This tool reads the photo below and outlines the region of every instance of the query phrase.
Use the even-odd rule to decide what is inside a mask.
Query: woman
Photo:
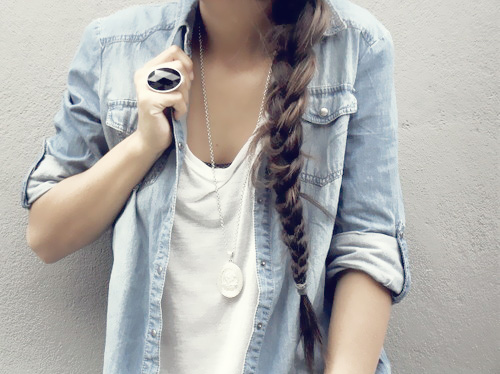
[[[390,34],[367,10],[344,0],[274,0],[246,1],[181,0],[158,5],[132,7],[92,22],[85,31],[68,76],[68,86],[55,121],[57,133],[44,141],[43,151],[27,174],[22,187],[22,206],[30,209],[27,237],[30,247],[47,263],[52,263],[93,242],[112,224],[113,269],[110,277],[104,373],[343,373],[390,373],[390,363],[382,347],[392,304],[399,302],[409,290],[411,280],[404,231],[404,210],[397,163],[397,118],[393,77],[393,46]]]

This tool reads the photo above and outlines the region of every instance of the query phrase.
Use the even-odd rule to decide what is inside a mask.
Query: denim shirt
[[[314,198],[330,213],[331,217],[307,201],[303,203],[310,248],[309,267],[307,273],[308,295],[318,317],[326,345],[336,276],[343,269],[359,269],[390,290],[392,304],[400,302],[409,291],[411,280],[407,244],[404,236],[405,218],[398,168],[397,130],[398,124],[394,80],[394,48],[390,33],[368,10],[345,0],[326,0],[332,11],[331,23],[321,43],[316,44],[317,69],[308,87],[309,99],[302,121],[304,137],[302,150],[311,156],[305,160],[301,174],[301,190]],[[64,178],[80,173],[91,167],[109,150],[136,130],[138,117],[134,80],[134,72],[172,44],[179,45],[190,56],[196,0],[178,0],[151,5],[133,6],[92,21],[86,28],[69,70],[67,87],[63,95],[60,109],[53,120],[57,133],[43,139],[43,147],[22,182],[21,205],[28,210],[35,200]],[[178,176],[186,155],[186,125],[184,116],[179,120],[172,119],[174,143],[160,156],[133,190],[113,223],[112,247],[113,261],[109,287],[104,364],[103,373],[159,373],[160,342],[162,327],[161,297],[168,265],[170,239],[176,203]],[[275,374],[306,373],[302,343],[299,339],[299,298],[291,273],[289,252],[280,238],[281,227],[278,215],[273,206],[274,191],[258,187],[255,192],[254,216],[259,296],[252,332],[241,373]],[[376,374],[390,373],[390,361],[382,348]],[[317,346],[315,373],[323,373],[324,364]],[[267,169],[265,161],[259,169],[259,177],[265,177]]]

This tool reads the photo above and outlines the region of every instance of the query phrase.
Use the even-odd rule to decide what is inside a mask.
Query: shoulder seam
[[[376,39],[370,44],[366,43],[368,44],[366,49],[363,54],[359,57],[358,61],[358,65],[359,64],[372,48],[375,44],[381,41],[386,40],[388,39],[386,35]]]
[[[345,19],[344,21],[346,24],[348,28],[359,30],[361,35],[369,47],[376,42],[381,39],[385,38],[388,31],[384,28],[384,35],[380,36],[379,38],[375,38],[371,33],[369,33],[367,29],[363,27],[349,19]]]
[[[96,35],[100,46],[102,51],[102,49],[103,47],[103,45],[101,35],[101,19],[103,18],[98,18],[94,20],[96,32]],[[101,50],[101,54],[102,52]]]

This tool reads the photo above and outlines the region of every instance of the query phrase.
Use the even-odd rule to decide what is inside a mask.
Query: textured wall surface
[[[395,374],[438,374],[500,373],[498,317],[499,313],[498,270],[498,208],[499,174],[498,151],[499,99],[498,4],[492,0],[467,1],[463,0],[422,1],[360,0],[359,4],[371,10],[392,33],[396,49],[396,82],[400,127],[400,167],[405,204],[408,240],[413,283],[411,292],[402,303],[394,306],[385,345]],[[31,251],[24,240],[28,214],[19,205],[21,179],[41,149],[42,138],[53,133],[52,119],[59,106],[68,68],[85,26],[93,19],[130,5],[147,1],[37,0],[30,2],[4,2],[0,16],[0,51],[2,58],[0,78],[1,179],[4,191],[0,197],[1,256],[0,271],[0,373],[97,373],[101,371],[105,334],[106,298],[111,262],[109,230],[95,243],[52,265],[44,265]]]

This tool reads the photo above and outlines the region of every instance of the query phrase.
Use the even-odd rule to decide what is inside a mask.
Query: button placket
[[[255,207],[254,215],[257,263],[257,273],[259,280],[259,298],[254,317],[255,318],[254,329],[245,361],[247,363],[257,362],[264,336],[265,324],[269,317],[270,306],[272,301],[272,288],[270,288],[271,267],[269,242],[265,240],[267,239],[262,229],[269,230],[270,222],[270,206],[264,203],[270,200],[271,188],[267,187],[258,190]],[[269,175],[269,170],[267,167],[264,174]],[[245,364],[244,371],[248,368]]]

